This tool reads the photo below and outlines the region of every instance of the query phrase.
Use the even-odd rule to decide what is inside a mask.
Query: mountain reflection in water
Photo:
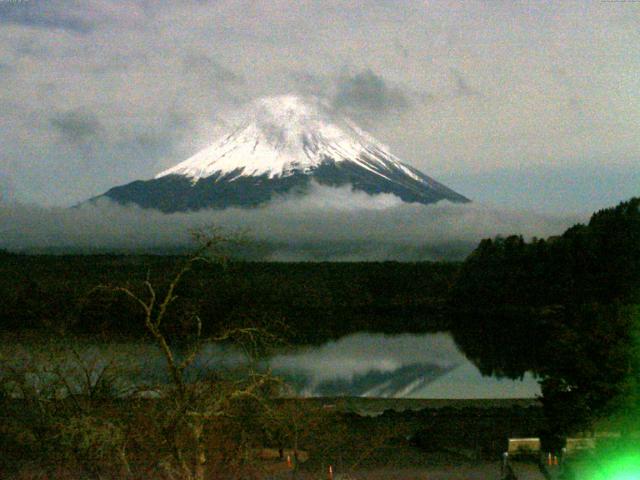
[[[533,376],[526,375],[522,381],[483,377],[475,366],[460,352],[451,336],[445,333],[415,335],[411,334],[392,335],[357,333],[317,347],[309,347],[271,358],[269,363],[274,372],[289,382],[297,394],[307,396],[356,396],[398,398],[533,398],[541,392]]]
[[[387,335],[379,334],[357,333],[317,346],[301,347],[281,352],[260,363],[261,368],[271,368],[275,375],[282,377],[290,388],[290,394],[304,396],[352,396],[394,398],[532,398],[540,394],[539,386],[532,376],[526,375],[522,381],[483,377],[478,370],[458,349],[451,335],[444,333]],[[77,361],[78,355],[85,365],[93,365],[96,375],[105,365],[116,364],[120,391],[131,390],[132,386],[153,388],[169,381],[163,356],[155,345],[148,343],[101,343],[79,342],[74,346],[44,343],[23,344],[8,342],[0,342],[0,354],[17,367],[28,365],[31,370],[38,364],[42,375],[30,373],[39,385],[54,381],[50,377],[51,366],[62,367],[70,384],[80,386],[84,374]],[[215,344],[205,344],[193,363],[185,373],[189,380],[210,376],[224,370],[231,371],[246,362],[239,349]]]

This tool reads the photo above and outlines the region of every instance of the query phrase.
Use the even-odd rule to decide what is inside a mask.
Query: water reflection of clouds
[[[339,395],[381,397],[427,398],[524,398],[539,395],[539,387],[532,377],[526,376],[523,382],[482,377],[478,371],[460,352],[451,336],[445,333],[416,335],[412,334],[391,335],[358,333],[315,347],[305,347],[278,354],[263,363],[288,382],[296,394],[308,396],[334,396]],[[120,379],[127,385],[150,386],[167,382],[166,365],[159,349],[152,344],[131,342],[103,344],[84,343],[73,346],[84,364],[92,364],[100,370],[108,363],[113,361]],[[77,383],[82,380],[78,362],[69,345],[20,346],[4,344],[0,346],[5,358],[14,358],[14,363],[25,365],[34,364],[64,366],[64,370],[72,376],[78,375]],[[186,374],[190,380],[205,377],[212,373],[232,370],[246,363],[241,350],[215,344],[205,344]]]
[[[295,391],[303,395],[314,395],[329,396],[340,395],[393,397],[398,395],[410,396],[418,389],[434,380],[465,360],[448,333],[415,335],[409,334],[387,336],[380,334],[356,333],[317,347],[309,347],[293,352],[275,356],[268,362],[274,371],[292,383]]]
[[[317,347],[308,347],[291,353],[275,356],[269,361],[273,369],[303,371],[319,380],[323,380],[335,378],[350,379],[357,375],[372,371],[387,372],[397,370],[405,366],[417,364],[429,364],[447,367],[458,364],[465,359],[459,351],[450,335],[442,333],[417,335],[408,334],[392,335],[357,333]]]

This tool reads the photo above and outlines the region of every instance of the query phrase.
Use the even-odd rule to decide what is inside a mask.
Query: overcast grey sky
[[[120,184],[150,176],[184,159],[212,141],[229,122],[229,112],[257,96],[293,92],[323,96],[383,142],[403,160],[476,201],[499,206],[563,213],[600,208],[640,192],[640,2],[552,1],[270,0],[155,1],[151,0],[26,0],[0,2],[0,194],[19,201],[50,205],[71,205]]]

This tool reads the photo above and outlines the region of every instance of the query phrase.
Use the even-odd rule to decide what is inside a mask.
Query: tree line
[[[179,285],[174,308],[169,312],[172,328],[190,332],[190,312],[198,312],[203,322],[203,334],[215,334],[221,327],[275,319],[287,325],[287,341],[299,344],[321,343],[357,331],[373,331],[389,333],[447,330],[445,308],[447,295],[460,263],[407,263],[391,262],[369,263],[277,263],[231,262],[225,266],[214,264],[197,264],[190,275]],[[176,265],[185,257],[100,255],[90,256],[37,256],[4,254],[0,260],[0,330],[9,331],[34,330],[42,333],[59,331],[87,335],[140,337],[147,334],[138,305],[128,297],[94,289],[99,284],[126,285],[138,294],[142,294],[147,277],[160,288],[168,286]]]
[[[598,417],[623,409],[630,411],[640,406],[636,384],[640,374],[637,336],[640,320],[637,307],[640,297],[640,198],[634,198],[616,206],[594,213],[587,224],[576,225],[557,237],[527,241],[519,236],[483,240],[462,265],[450,295],[459,311],[453,330],[457,343],[485,374],[517,378],[530,370],[540,379],[544,405],[550,427],[560,434],[581,429],[589,429]]]

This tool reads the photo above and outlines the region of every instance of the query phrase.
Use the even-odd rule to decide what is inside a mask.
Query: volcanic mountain
[[[443,200],[454,202],[468,202],[469,200],[413,168],[402,163],[382,145],[347,119],[337,117],[319,99],[285,95],[257,100],[237,128],[188,159],[156,175],[154,179],[137,181],[110,189],[103,196],[122,204],[133,203],[145,208],[152,208],[167,212],[198,210],[207,208],[254,207],[267,202],[275,196],[292,193],[303,194],[309,191],[312,182],[337,187],[348,185],[353,189],[372,195],[384,193],[396,195],[405,202],[428,204]]]

